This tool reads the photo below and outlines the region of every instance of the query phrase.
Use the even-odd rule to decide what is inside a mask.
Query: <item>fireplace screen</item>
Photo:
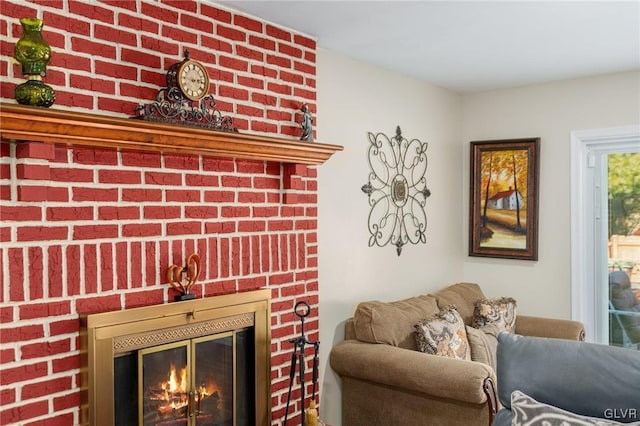
[[[267,426],[271,425],[270,338],[270,289],[261,290],[116,311],[81,316],[81,342],[82,426],[98,425],[137,426],[155,425],[160,426],[180,425],[191,426],[213,425],[246,426]]]
[[[245,329],[146,348],[118,357],[114,361],[116,383],[114,387],[116,409],[116,425],[169,426],[205,425],[218,426],[238,426],[255,424],[254,406],[253,335],[252,329]]]

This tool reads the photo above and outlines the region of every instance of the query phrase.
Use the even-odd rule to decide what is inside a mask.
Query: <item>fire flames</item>
[[[162,381],[153,389],[149,389],[149,400],[155,402],[158,414],[163,417],[172,415],[176,415],[181,417],[185,415],[190,402],[189,399],[190,390],[188,374],[188,365],[178,370],[172,362],[166,381]],[[212,382],[199,384],[194,392],[194,401],[196,414],[200,414],[202,409],[202,401],[207,398],[212,398],[214,407],[221,403],[217,386]]]
[[[189,395],[188,371],[186,366],[180,370],[179,375],[174,364],[172,362],[170,368],[167,380],[160,383],[155,391],[151,391],[150,399],[159,402],[158,411],[162,414],[169,413],[187,406],[189,402],[188,393]]]

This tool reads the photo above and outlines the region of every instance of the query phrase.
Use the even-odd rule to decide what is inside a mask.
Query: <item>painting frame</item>
[[[470,155],[469,256],[527,260],[538,261],[538,230],[540,146],[540,138],[530,138],[475,141],[470,142]]]

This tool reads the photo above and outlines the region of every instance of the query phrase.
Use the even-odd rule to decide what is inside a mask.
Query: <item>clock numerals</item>
[[[208,91],[208,83],[209,85],[208,76],[206,70],[202,65],[196,62],[188,62],[180,68],[179,75],[179,87],[185,95],[192,100],[198,100],[205,96]]]

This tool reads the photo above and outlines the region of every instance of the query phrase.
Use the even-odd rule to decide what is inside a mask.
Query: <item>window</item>
[[[609,320],[614,318],[609,311],[610,233],[615,231],[616,227],[609,219],[617,219],[618,214],[609,208],[616,209],[615,200],[610,200],[609,164],[618,167],[615,163],[626,153],[640,153],[640,126],[572,132],[572,162],[571,166],[572,190],[571,198],[572,294],[572,318],[584,322],[588,341],[609,344],[610,326]]]

